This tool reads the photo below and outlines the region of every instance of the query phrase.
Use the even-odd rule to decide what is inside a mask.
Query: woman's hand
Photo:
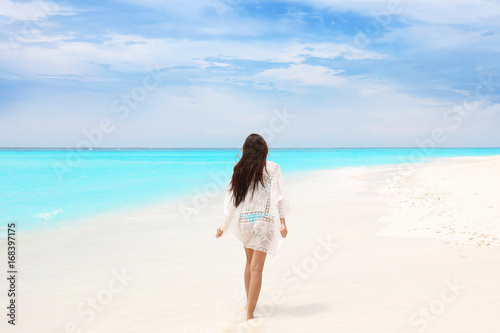
[[[288,232],[287,229],[286,225],[282,224],[281,227],[280,232],[282,237],[285,238],[286,238]]]
[[[280,218],[281,223],[281,227],[280,232],[282,237],[285,238],[286,238],[288,232],[287,229],[285,222],[285,219],[284,218]]]
[[[216,232],[216,236],[215,234],[216,238],[222,237],[221,236],[223,233],[222,229],[220,228],[222,227],[219,227]]]

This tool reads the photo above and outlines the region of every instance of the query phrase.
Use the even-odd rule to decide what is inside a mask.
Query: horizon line
[[[114,150],[118,149],[131,150],[135,149],[152,150],[156,149],[159,150],[165,150],[169,149],[174,150],[186,150],[190,149],[203,150],[228,150],[241,149],[241,147],[98,147],[94,148],[64,147],[0,147],[0,150],[19,150],[28,149],[51,150]],[[484,146],[462,147],[430,147],[408,146],[402,146],[398,147],[394,146],[386,146],[382,147],[274,147],[268,149],[341,149],[500,149],[498,146],[494,147]]]

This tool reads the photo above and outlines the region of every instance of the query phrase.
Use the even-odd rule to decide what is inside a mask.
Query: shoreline
[[[190,206],[188,209],[196,209],[194,202],[200,197],[201,187],[192,188],[190,192],[199,192],[195,195],[191,194],[183,194],[175,199],[158,200],[153,203],[145,204],[139,207],[131,208],[123,208],[107,212],[102,212],[91,216],[73,219],[56,223],[51,227],[32,227],[22,231],[23,234],[28,235],[51,230],[64,229],[74,226],[96,223],[96,221],[104,221],[110,219],[124,218],[125,219],[136,219],[152,211],[153,215],[162,212],[169,212],[171,207]],[[407,170],[406,166],[412,166],[411,169],[438,164],[451,164],[459,162],[470,163],[479,160],[498,157],[499,155],[489,155],[486,156],[438,157],[423,161],[364,166],[349,166],[330,169],[302,170],[291,171],[286,177],[288,182],[299,182],[306,179],[311,175],[318,173],[322,174],[331,172],[345,174],[354,173],[358,173],[363,170],[368,171],[388,170],[390,172],[396,170]],[[213,180],[209,183],[213,183],[219,187],[218,192],[215,196],[209,195],[205,195],[200,199],[210,201],[219,200],[219,196],[223,193],[222,189],[224,184]]]
[[[459,214],[472,213],[479,215],[491,208],[464,205],[454,206],[454,200],[473,189],[482,202],[492,194],[500,177],[496,172],[500,156],[445,158],[416,164],[409,170],[400,170],[394,165],[323,170],[308,173],[305,177],[286,177],[292,210],[287,222],[289,233],[275,261],[266,261],[261,295],[256,311],[262,313],[258,331],[264,333],[285,330],[292,332],[324,331],[326,327],[343,332],[416,332],[455,333],[459,328],[464,331],[497,332],[500,327],[494,314],[500,312],[500,288],[495,280],[500,274],[498,244],[462,243],[405,231],[408,224],[415,225],[430,207],[423,205],[412,208],[411,202],[426,195],[413,190],[424,187],[431,199],[438,190],[448,194],[444,209],[462,209]],[[20,294],[18,332],[63,332],[72,325],[85,332],[135,332],[139,329],[150,332],[232,332],[240,325],[241,295],[245,257],[241,244],[235,239],[217,240],[214,236],[216,227],[222,222],[222,194],[213,197],[187,224],[179,212],[179,202],[170,202],[150,209],[116,213],[94,219],[83,220],[60,228],[19,235]],[[466,187],[460,188],[462,172],[470,177],[478,166],[482,170]],[[441,215],[436,222],[459,228],[455,216]],[[431,312],[432,321],[420,313],[421,308]],[[89,300],[93,300],[101,310],[97,311]],[[0,256],[6,256],[5,249],[0,249]],[[436,223],[431,214],[429,223]],[[447,295],[446,303],[439,297]],[[5,280],[0,287],[6,290]]]

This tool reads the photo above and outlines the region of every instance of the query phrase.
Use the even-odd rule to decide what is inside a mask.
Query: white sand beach
[[[243,304],[237,299],[243,289],[244,249],[237,239],[215,239],[215,231],[222,221],[222,194],[209,198],[207,204],[187,219],[180,214],[180,205],[190,205],[192,201],[170,203],[146,210],[122,212],[50,230],[32,232],[19,235],[18,319],[14,332],[38,333],[71,332],[91,333],[166,332],[289,332],[396,333],[431,332],[448,333],[467,332],[500,333],[500,236],[500,208],[498,196],[500,185],[500,157],[442,158],[432,162],[413,164],[411,168],[392,166],[317,171],[304,176],[286,177],[293,212],[287,220],[289,235],[275,260],[266,262],[262,288],[256,314],[259,318],[249,323],[238,323]],[[2,243],[0,257],[6,258],[5,247]],[[6,280],[2,279],[1,290],[7,290]]]

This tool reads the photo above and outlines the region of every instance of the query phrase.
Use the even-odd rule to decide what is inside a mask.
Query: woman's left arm
[[[285,221],[285,218],[280,218],[281,224],[280,232],[282,237],[284,238],[286,237],[288,232],[287,229]]]

